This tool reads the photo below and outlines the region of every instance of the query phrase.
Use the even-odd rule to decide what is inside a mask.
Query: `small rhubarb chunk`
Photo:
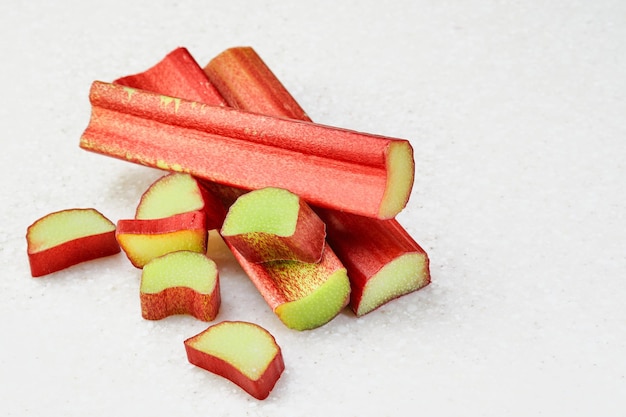
[[[206,253],[208,233],[205,223],[205,217],[202,211],[197,210],[156,219],[122,219],[117,222],[116,238],[128,258],[135,267],[142,268],[153,259],[169,253],[184,250]]]
[[[209,327],[204,331],[184,341],[185,349],[190,363],[227,379],[237,385],[255,398],[262,400],[268,397],[285,368],[281,350],[275,339],[267,330],[253,323],[238,321],[226,321]]]
[[[204,254],[188,251],[179,251],[170,253],[152,260],[143,268],[140,287],[140,297],[142,317],[149,320],[159,320],[172,315],[181,314],[187,314],[204,321],[212,321],[217,316],[221,302],[218,271],[215,263]]]
[[[429,259],[426,253],[399,223],[396,219],[384,220],[372,219],[335,211],[317,209],[318,214],[326,222],[328,230],[328,241],[347,268],[351,284],[351,294],[350,307],[357,316],[361,316],[400,296],[408,294],[430,284]]]
[[[205,212],[207,219],[207,229],[215,229],[220,228],[225,216],[225,211],[220,201],[211,193],[199,184],[195,178],[186,173],[171,173],[156,180],[143,194],[137,207],[135,215],[135,219],[158,219],[192,211],[201,210]]]
[[[230,244],[226,241],[234,256],[270,307],[286,327],[296,330],[310,330],[321,326],[327,323],[340,313],[343,308],[348,304],[350,296],[350,284],[345,268],[330,247],[326,245],[319,263],[306,263],[295,261],[274,261],[262,263],[254,263],[250,262]]]
[[[238,250],[245,257],[252,262],[265,262],[279,260],[292,260],[309,263],[316,263],[321,259],[325,243],[325,225],[309,205],[296,195],[284,189],[270,187],[252,191],[239,197],[229,209],[221,230],[222,237]]]
[[[115,225],[95,209],[70,209],[51,213],[39,219],[28,227],[26,236],[28,257],[32,276],[37,277],[49,274],[69,267],[79,263],[115,254],[120,252],[120,248],[115,238]]]

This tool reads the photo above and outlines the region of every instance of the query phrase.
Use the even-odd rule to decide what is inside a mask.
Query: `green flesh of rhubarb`
[[[411,253],[399,257],[393,261],[385,265],[379,272],[369,279],[363,291],[363,296],[356,313],[358,317],[371,311],[385,303],[402,295],[407,294],[420,288],[427,283],[428,275],[426,272],[426,259],[425,255],[417,253]]]
[[[388,151],[387,163],[388,169],[387,185],[382,201],[379,213],[379,218],[392,218],[403,209],[407,202],[407,194],[402,190],[411,190],[413,185],[414,177],[413,173],[415,168],[414,164],[412,147],[407,143],[398,142],[390,145]]]
[[[202,209],[204,205],[204,201],[200,192],[198,192],[199,187],[196,181],[191,175],[183,173],[175,173],[166,176],[154,183],[146,192],[142,197],[141,201],[137,208],[136,219],[152,219],[168,217],[180,213]]]
[[[196,252],[184,251],[170,253],[158,258],[156,258],[144,266],[142,275],[141,288],[141,293],[158,293],[168,288],[175,287],[187,287],[204,294],[210,294],[213,290],[216,284],[217,271],[215,263],[204,255]]]
[[[94,209],[73,209],[53,213],[43,218],[32,226],[29,230],[28,237],[30,244],[30,253],[39,252],[56,246],[65,242],[88,236],[110,232],[115,230],[115,225]]]
[[[326,281],[313,292],[303,298],[281,304],[274,311],[280,319],[291,328],[297,330],[304,330],[316,328],[330,321],[345,305],[350,292],[350,286],[346,271],[345,269],[339,269],[328,277]]]
[[[193,341],[192,345],[196,349],[226,361],[242,372],[245,376],[253,380],[258,380],[279,351],[273,339],[266,331],[258,326],[247,323],[235,322],[224,322],[214,326]]]
[[[242,195],[230,208],[222,229],[222,234],[227,236],[254,232],[259,232],[283,236],[290,236],[295,232],[299,210],[299,199],[295,194],[283,189],[269,187]]]

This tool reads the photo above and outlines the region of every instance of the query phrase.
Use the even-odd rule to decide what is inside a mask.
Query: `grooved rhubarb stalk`
[[[372,219],[338,211],[318,208],[317,212],[327,225],[327,240],[347,269],[352,289],[350,307],[359,317],[393,299],[421,288],[430,282],[429,261],[427,254],[395,219],[385,220]],[[262,112],[279,117],[298,117],[304,120],[310,120],[304,111],[253,49],[249,47],[239,47],[226,50],[208,63],[203,69],[230,105],[252,112]]]
[[[197,177],[245,189],[272,187],[287,189],[315,205],[378,218],[392,218],[406,205],[413,182],[414,165],[411,145],[407,140],[390,138],[284,118],[268,116],[171,97],[119,85],[95,81],[90,92],[92,111],[90,122],[80,139],[80,146],[87,150],[145,165],[173,171],[188,172]]]
[[[210,81],[202,69],[186,48],[180,47],[171,52],[158,63],[149,69],[140,73],[119,78],[114,83],[138,89],[148,90],[172,97],[184,97],[189,100],[225,106],[226,102]]]

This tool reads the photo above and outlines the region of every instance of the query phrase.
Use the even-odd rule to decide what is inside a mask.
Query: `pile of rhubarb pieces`
[[[251,47],[236,47],[225,50],[203,67],[181,46],[148,70],[110,82],[95,81],[90,89],[91,118],[79,142],[82,149],[167,171],[142,194],[134,218],[112,222],[95,209],[70,209],[49,214],[35,221],[27,230],[28,254],[32,277],[40,277],[88,260],[124,252],[130,262],[141,271],[139,297],[143,319],[158,320],[176,314],[187,314],[209,323],[217,320],[221,301],[218,269],[207,250],[209,232],[216,230],[277,317],[291,330],[310,330],[328,323],[348,305],[358,318],[392,300],[424,287],[430,282],[429,257],[394,217],[407,205],[414,178],[413,149],[408,141],[314,123]],[[273,336],[253,322],[223,321],[184,341],[189,362],[227,378],[259,400],[267,397],[284,369],[281,351]]]

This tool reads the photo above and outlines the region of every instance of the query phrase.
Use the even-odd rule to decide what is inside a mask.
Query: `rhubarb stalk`
[[[376,218],[393,218],[406,204],[412,187],[414,166],[411,144],[406,140],[390,138],[322,125],[205,104],[114,84],[96,81],[92,85],[90,93],[92,112],[90,121],[80,140],[80,146],[84,149],[141,164],[172,171],[187,172],[197,177],[245,189],[257,189],[267,187],[284,188],[300,196],[312,204]]]
[[[171,52],[158,63],[146,71],[116,79],[114,83],[138,89],[148,90],[172,97],[184,97],[190,100],[217,105],[225,106],[226,102],[210,81],[202,69],[186,48],[180,47]]]
[[[393,299],[423,287],[430,282],[429,261],[427,254],[395,219],[381,220],[367,218],[335,210],[317,208],[317,212],[327,225],[327,240],[347,269],[352,288],[350,307],[360,317]],[[253,49],[249,47],[239,47],[226,50],[212,60],[204,68],[211,81],[230,105],[250,112],[263,112],[276,117],[297,117],[303,120],[310,120],[291,95]]]

